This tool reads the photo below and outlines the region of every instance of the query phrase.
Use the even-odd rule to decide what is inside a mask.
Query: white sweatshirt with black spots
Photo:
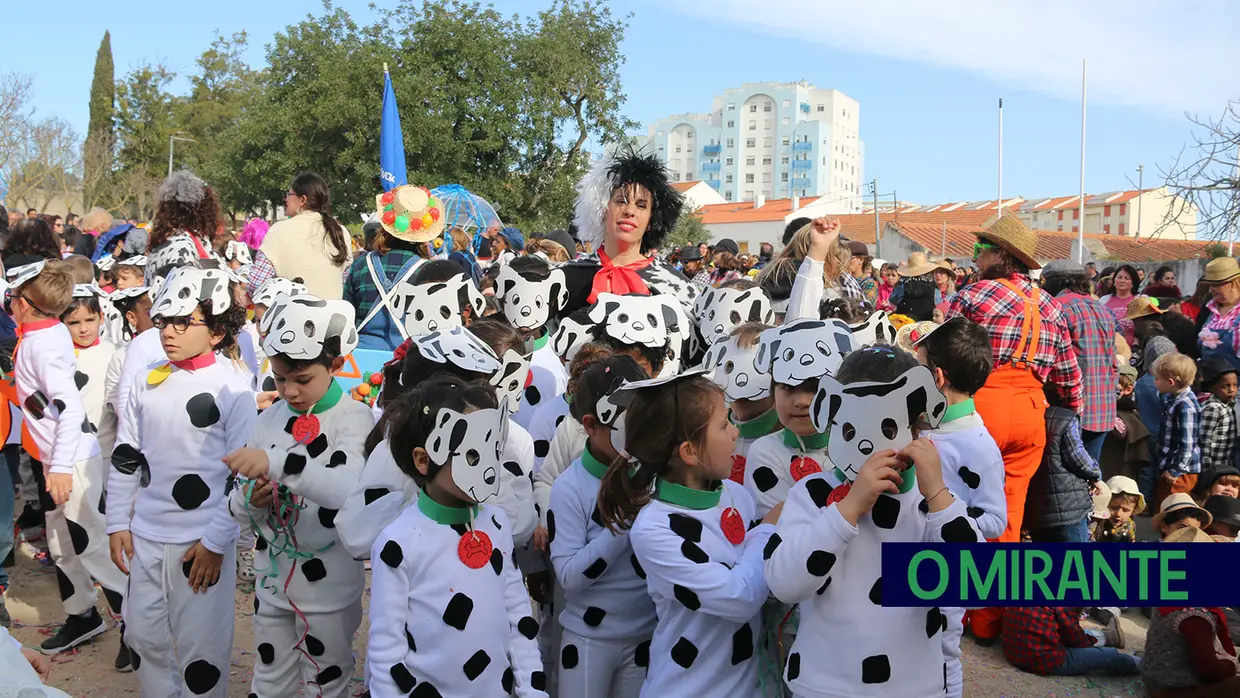
[[[110,456],[116,434],[115,413],[108,407],[107,400],[108,375],[117,351],[116,347],[106,340],[100,339],[94,345],[87,347],[75,347],[77,366],[74,379],[80,393],[87,418],[98,441],[102,456],[107,460]]]
[[[727,696],[745,698],[759,695],[756,652],[762,633],[760,610],[769,595],[763,572],[762,552],[776,527],[763,523],[746,532],[747,525],[756,519],[756,505],[742,486],[728,480],[713,494],[659,482],[653,498],[639,513],[630,532],[630,542],[647,578],[648,590],[654,601],[659,619],[649,650],[647,678],[641,696]],[[639,666],[647,658],[638,656]]]
[[[906,491],[895,495],[881,494],[873,508],[861,516],[856,527],[848,523],[829,500],[834,487],[825,473],[806,477],[793,488],[782,511],[776,536],[772,536],[764,552],[766,578],[774,595],[786,603],[800,603],[800,627],[787,661],[785,679],[796,695],[811,698],[849,698],[944,695],[946,678],[941,636],[947,622],[941,608],[882,608],[881,542],[976,542],[982,538],[963,501],[955,498],[946,509],[929,514],[911,471],[905,471]]]
[[[295,546],[288,527],[277,522],[272,508],[256,509],[249,504],[247,486],[237,486],[230,495],[229,510],[241,525],[253,522],[257,535],[253,565],[257,581],[255,592],[263,603],[291,611],[290,600],[302,612],[326,613],[343,609],[360,600],[365,584],[364,567],[338,541],[335,519],[347,496],[356,488],[365,463],[363,456],[364,441],[373,424],[368,406],[350,399],[336,382],[315,408],[320,434],[305,444],[296,442],[293,425],[298,416],[284,401],[276,404],[258,416],[248,446],[266,451],[269,462],[269,478],[294,496],[301,507],[291,528]]]
[[[730,479],[742,485],[746,484],[746,477],[748,458],[751,447],[758,439],[771,434],[780,429],[778,412],[773,408],[758,417],[744,422],[732,422],[738,429],[738,436],[733,455],[733,470]]]
[[[245,444],[252,434],[257,412],[249,378],[228,361],[211,354],[209,365],[189,370],[167,363],[154,364],[130,385],[126,414],[121,416],[107,484],[107,533],[127,530],[152,542],[175,544],[199,541],[210,551],[221,555],[236,542],[239,527],[228,512],[226,493],[231,473],[222,458]]]
[[[368,559],[371,547],[383,529],[394,521],[406,507],[416,501],[419,491],[415,483],[401,470],[392,456],[388,440],[383,439],[370,454],[357,486],[349,493],[336,519],[338,535],[346,549],[358,560]],[[529,476],[533,458],[532,440],[524,429],[510,420],[507,440],[503,453],[504,463],[500,476],[500,492],[490,503],[499,506],[515,524],[511,534],[518,546],[523,548],[527,544],[537,523],[534,507],[531,480]]]
[[[160,329],[152,327],[134,337],[126,346],[126,351],[116,385],[114,402],[118,423],[118,435],[124,422],[130,413],[128,403],[135,383],[144,381],[153,363],[167,361],[160,337]]]
[[[809,475],[825,471],[833,486],[840,484],[826,451],[828,434],[816,434],[806,437],[799,437],[785,428],[756,440],[749,449],[746,460],[745,486],[754,498],[758,507],[758,518],[764,517],[772,508],[786,500],[789,492],[796,483]]]
[[[530,367],[530,383],[524,390],[520,408],[513,416],[514,421],[530,432],[538,411],[555,397],[565,394],[567,387],[568,375],[564,365],[551,347],[548,334],[534,342],[535,349],[532,353]]]
[[[561,421],[551,442],[548,455],[541,467],[533,474],[533,485],[535,506],[543,526],[547,526],[547,514],[550,509],[551,490],[554,482],[563,471],[580,458],[584,452],[587,435],[582,425],[571,416]]]
[[[616,533],[603,526],[597,508],[600,482],[608,467],[596,459],[587,451],[557,479],[551,492],[551,508],[548,514],[548,533],[551,559],[557,580],[565,592],[566,605],[558,616],[562,626],[582,637],[607,640],[632,640],[651,637],[657,621],[654,604],[647,590],[646,575],[633,551],[627,531]]]
[[[556,395],[552,400],[546,401],[536,411],[532,422],[528,430],[534,441],[535,462],[533,471],[537,473],[541,468],[550,451],[550,446],[561,423],[566,420],[572,420],[569,405],[564,395]]]
[[[522,577],[512,559],[511,527],[501,508],[486,504],[468,509],[442,506],[422,494],[380,533],[372,549],[371,613],[367,656],[370,694],[375,698],[416,695],[467,698],[545,697],[546,681],[536,640],[539,630]]]
[[[56,319],[24,324],[20,327],[21,339],[14,356],[14,373],[16,393],[28,429],[47,473],[71,474],[75,463],[99,454],[99,445],[88,421],[82,399],[75,382],[76,366],[74,347],[68,329]]]
[[[938,429],[924,433],[935,444],[940,456],[944,483],[956,497],[964,502],[984,538],[997,539],[1007,527],[1007,502],[1004,490],[1005,472],[1001,451],[973,406],[973,400],[957,405],[949,406]]]

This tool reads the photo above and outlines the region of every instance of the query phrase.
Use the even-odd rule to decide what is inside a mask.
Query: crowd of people
[[[1236,648],[1240,619],[1230,608],[1154,608],[1144,655],[1126,653],[1120,608],[906,608],[883,606],[882,542],[1134,542],[1140,515],[1165,542],[1235,542],[1240,526],[1235,395],[1240,367],[1240,265],[1231,257],[1210,261],[1195,296],[1184,298],[1164,268],[1145,286],[1140,269],[1037,263],[1035,236],[1010,214],[979,230],[970,264],[913,253],[901,261],[876,259],[828,218],[789,222],[780,241],[749,258],[732,239],[664,250],[684,203],[655,158],[623,149],[601,158],[579,184],[572,226],[536,235],[498,226],[480,236],[447,226],[443,201],[426,188],[406,184],[376,196],[376,213],[357,240],[332,215],[328,182],[307,172],[289,184],[283,221],[228,232],[211,186],[185,170],[168,177],[149,226],[92,211],[81,221],[1,215],[5,295],[0,357],[10,409],[0,411],[9,468],[0,468],[0,557],[12,556],[11,519],[23,541],[46,539],[66,621],[36,649],[0,637],[0,669],[37,691],[49,656],[97,638],[119,619],[118,671],[136,671],[143,696],[227,696],[237,583],[254,584],[252,696],[351,696],[356,647],[363,646],[369,696],[962,696],[962,637],[1001,646],[1012,665],[1042,675],[1141,674],[1151,696],[1238,696]],[[390,351],[391,359],[355,394],[335,376],[355,350]]]

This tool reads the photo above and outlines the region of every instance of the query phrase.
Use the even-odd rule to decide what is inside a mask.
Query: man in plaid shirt
[[[1123,647],[1123,638],[1116,618],[1105,631],[1092,634],[1081,627],[1076,609],[1040,607],[1014,607],[1005,609],[1003,620],[1003,647],[1005,656],[1011,664],[1027,672],[1042,675],[1082,675],[1097,671],[1119,676],[1136,674],[1140,670],[1137,659],[1105,644]]]
[[[1177,352],[1160,356],[1150,369],[1155,381],[1155,386],[1162,395],[1163,406],[1163,419],[1158,458],[1160,474],[1154,501],[1160,504],[1169,494],[1192,491],[1201,471],[1202,456],[1200,446],[1202,408],[1191,387],[1196,375],[1196,367],[1191,358]]]
[[[1100,460],[1102,448],[1107,433],[1112,430],[1116,414],[1116,398],[1115,337],[1119,331],[1118,322],[1111,311],[1090,296],[1090,281],[1084,266],[1068,261],[1053,261],[1042,270],[1041,287],[1059,302],[1082,376],[1083,407],[1080,414],[1082,439],[1089,454],[1096,461]]]

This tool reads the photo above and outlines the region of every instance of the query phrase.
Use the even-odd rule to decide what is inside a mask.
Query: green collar
[[[426,516],[437,523],[446,525],[461,524],[467,524],[478,515],[479,505],[475,505],[468,507],[448,507],[434,501],[422,490],[417,498],[417,508]]]
[[[331,385],[322,398],[314,405],[310,411],[313,414],[320,414],[334,407],[340,400],[344,394],[344,390],[333,377]],[[305,412],[294,409],[290,405],[289,409],[296,414],[305,414]]]
[[[910,491],[916,483],[915,473],[916,473],[915,467],[911,466],[900,472],[903,482],[898,487],[898,492],[902,494]],[[839,468],[835,468],[834,471],[836,476],[840,482],[852,483]]]
[[[544,328],[543,334],[539,337],[533,340],[533,350],[536,351],[540,350],[549,343],[550,333],[546,332]]]
[[[722,486],[710,491],[696,490],[660,479],[656,482],[654,494],[656,498],[667,503],[690,509],[701,510],[711,509],[719,504],[721,498]]]
[[[609,467],[593,456],[587,444],[585,449],[581,457],[581,462],[585,470],[596,478],[601,480],[607,471]]]
[[[773,408],[758,417],[750,420],[741,422],[733,421],[733,423],[738,429],[741,438],[754,439],[764,436],[773,432],[778,423],[779,419],[777,411]]]
[[[788,447],[799,450],[821,450],[827,447],[829,436],[828,434],[814,434],[809,436],[803,437],[797,435],[785,427],[782,431],[783,444]]]
[[[970,398],[962,402],[947,407],[942,418],[941,422],[945,423],[971,415],[976,412],[974,400]]]

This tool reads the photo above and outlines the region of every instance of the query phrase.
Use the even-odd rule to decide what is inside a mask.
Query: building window
[[[746,158],[746,166],[753,166],[755,163],[755,157],[751,156]]]
[[[767,172],[762,174],[762,182],[765,184],[769,184],[771,181],[771,173]]]
[[[1074,225],[1072,228],[1072,232],[1075,233],[1079,232],[1079,227]]]
[[[1126,233],[1125,232],[1125,224],[1123,223],[1119,223],[1118,228],[1118,234],[1123,237]]]
[[[762,165],[767,166],[771,165],[772,163],[772,158],[770,157],[763,157],[762,160]]]
[[[785,147],[789,146],[790,144],[790,138],[787,136],[785,136],[781,138],[781,145]]]
[[[786,99],[782,101],[782,106],[785,108],[789,108],[791,105],[791,100]]]
[[[1109,235],[1111,226],[1108,224],[1104,224],[1103,229],[1103,233]]]
[[[746,148],[754,148],[756,143],[756,138],[746,138]]]
[[[1121,204],[1119,207],[1119,214],[1121,217],[1126,215],[1126,204]],[[1122,232],[1121,230],[1121,234],[1123,234]]]
[[[680,169],[681,161],[679,158],[675,158],[673,159],[672,160],[672,165],[673,169]]]
[[[684,181],[688,182],[691,181],[696,181],[695,178],[694,174],[691,172],[687,172],[684,176]]]
[[[754,198],[754,190],[745,190],[745,201],[752,201]]]
[[[675,147],[675,151],[676,153],[680,153],[682,151],[682,147],[678,145],[678,146]]]
[[[733,181],[733,176],[732,174],[728,174],[726,175],[725,176],[725,183],[732,183]]]
[[[754,183],[754,175],[751,173],[745,175],[745,183],[749,184]]]
[[[673,181],[677,182],[681,181],[681,177],[679,173],[675,172],[674,174],[673,172]]]
[[[1078,220],[1080,216],[1080,208],[1077,208],[1073,209],[1073,215],[1072,219],[1074,220]]]
[[[727,110],[732,111],[736,110],[735,109],[735,104],[733,103],[728,103],[727,106]]]
[[[724,193],[724,195],[726,200],[728,201],[732,201],[733,199],[733,193],[730,189]]]
[[[734,139],[730,138],[728,138],[726,142],[726,147],[729,148],[733,148],[734,146]]]
[[[791,119],[787,116],[783,116],[781,120],[782,125],[789,125]]]
[[[727,123],[727,127],[730,128],[734,128],[735,126],[735,121],[730,119]]]
[[[772,119],[765,119],[763,123],[763,129],[769,131],[772,127]]]
[[[855,176],[856,172],[855,171],[855,166],[850,165],[850,174]]]
[[[789,178],[788,173],[783,171],[780,175],[781,179],[781,182],[787,182]]]
[[[766,112],[770,112],[772,109],[772,102],[767,101],[763,105],[763,111]]]
[[[816,111],[819,112],[824,112],[825,110],[825,105],[821,104],[817,104],[819,105],[816,105]]]
[[[785,165],[789,164],[789,157],[785,155],[781,157],[781,164]]]
[[[748,123],[748,130],[751,131],[756,131],[756,120],[750,120]]]
[[[1057,216],[1057,220],[1062,222],[1063,218],[1063,211],[1059,209]]]
[[[770,137],[763,137],[763,148],[773,148],[773,139]]]
[[[686,135],[687,140],[693,140],[695,135],[694,132],[690,131],[689,133],[688,131],[687,136]]]
[[[659,147],[658,145],[658,151],[662,152],[663,150],[664,152],[664,146],[660,145]]]
[[[733,166],[734,162],[734,158],[732,157],[727,157],[725,160],[725,165],[729,167]]]
[[[755,104],[751,104],[749,109],[750,113],[756,113],[757,111],[757,105]]]
[[[657,137],[661,137],[660,138],[664,136],[664,131],[660,130],[658,131],[657,132]]]
[[[1104,211],[1103,216],[1106,217],[1110,217],[1111,215],[1111,211],[1112,207],[1110,205],[1106,205],[1105,207],[1104,205]]]

